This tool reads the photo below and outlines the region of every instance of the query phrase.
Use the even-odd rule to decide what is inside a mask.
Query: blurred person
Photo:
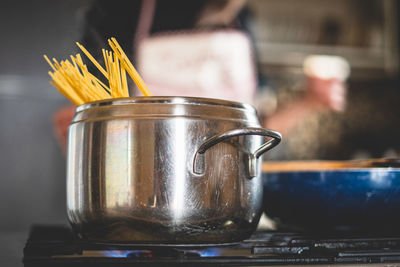
[[[139,58],[139,72],[155,95],[178,95],[220,98],[251,103],[256,91],[257,83],[257,71],[254,64],[255,51],[248,25],[249,14],[245,0],[172,0],[166,1],[146,0],[116,1],[94,0],[85,14],[85,23],[82,44],[102,63],[101,49],[107,47],[107,39],[115,36],[132,59]],[[286,134],[312,112],[343,111],[345,107],[345,90],[344,79],[324,78],[306,72],[307,78],[306,89],[301,97],[289,105],[280,108],[273,114],[267,116],[262,122],[264,126]],[[65,149],[67,127],[72,118],[74,107],[68,107],[55,114],[56,132]],[[220,38],[200,38],[193,41],[197,33],[230,33]],[[152,42],[152,36],[166,37],[163,42]],[[188,46],[203,42],[202,46],[198,45],[187,54]],[[249,46],[244,40],[243,35],[248,36]],[[92,65],[91,72],[96,74],[96,70]],[[242,79],[236,80],[239,75]]]
[[[343,112],[346,107],[346,87],[345,82],[350,73],[350,67],[347,61],[341,57],[335,56],[317,55],[307,56],[304,61],[303,66],[303,70],[306,78],[304,86],[306,90],[299,98],[283,107],[280,108],[270,116],[264,119],[264,123],[267,128],[277,129],[283,134],[289,133],[296,125],[312,113],[318,112],[319,113],[331,111],[338,112]]]

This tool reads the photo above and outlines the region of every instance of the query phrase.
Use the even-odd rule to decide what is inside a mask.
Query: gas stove
[[[376,266],[400,266],[400,235],[388,235],[376,236],[368,234],[340,234],[309,234],[289,232],[265,231],[257,231],[248,239],[238,243],[215,245],[202,245],[128,244],[107,244],[86,242],[75,238],[70,228],[63,226],[33,226],[24,249],[24,266],[146,266],[200,266],[272,266],[279,265],[283,266],[300,265],[326,266],[335,264],[339,265],[362,266],[369,264]]]

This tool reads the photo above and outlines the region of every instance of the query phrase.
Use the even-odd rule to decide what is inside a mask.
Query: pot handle
[[[205,167],[205,157],[204,155],[207,150],[213,146],[232,137],[240,136],[245,135],[253,135],[266,136],[271,138],[266,142],[259,147],[254,153],[249,153],[249,158],[248,162],[249,174],[250,178],[256,177],[257,173],[256,163],[258,158],[264,153],[279,144],[282,138],[281,134],[275,131],[262,128],[254,127],[244,127],[241,128],[230,130],[212,137],[203,142],[197,150],[194,157],[193,164],[193,170],[194,174],[201,175],[204,173]]]

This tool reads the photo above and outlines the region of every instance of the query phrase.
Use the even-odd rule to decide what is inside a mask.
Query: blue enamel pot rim
[[[351,168],[335,169],[331,169],[311,170],[303,170],[283,171],[263,171],[264,176],[265,175],[272,174],[283,174],[283,173],[287,174],[294,173],[313,173],[334,172],[399,172],[400,174],[400,168],[386,167],[377,167],[373,168]]]

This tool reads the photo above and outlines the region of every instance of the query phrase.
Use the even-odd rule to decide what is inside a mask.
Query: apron
[[[144,0],[134,40],[134,53],[137,60],[137,67],[144,80],[154,95],[167,96],[184,96],[216,98],[247,103],[252,103],[257,84],[252,47],[250,39],[244,32],[234,29],[208,30],[173,31],[154,34],[150,34],[156,4],[156,0]]]

